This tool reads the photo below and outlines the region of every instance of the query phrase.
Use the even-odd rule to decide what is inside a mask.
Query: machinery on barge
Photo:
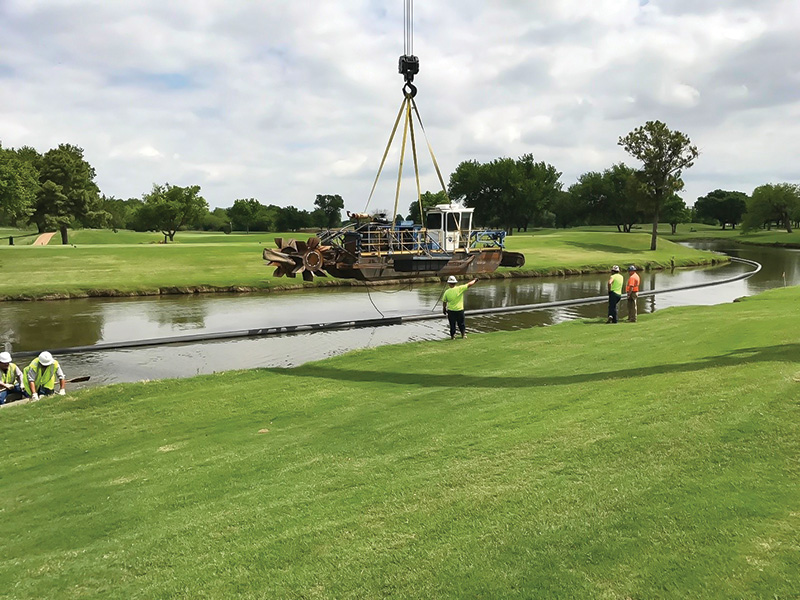
[[[523,254],[504,250],[505,231],[473,228],[473,209],[450,203],[437,205],[425,212],[422,205],[414,116],[424,136],[424,129],[415,100],[417,89],[412,80],[419,71],[419,58],[413,55],[413,0],[404,0],[405,53],[400,57],[398,70],[404,77],[403,100],[363,213],[348,214],[352,222],[343,228],[323,231],[305,241],[276,238],[276,249],[264,248],[263,257],[275,270],[273,275],[293,278],[300,274],[305,281],[312,281],[316,275],[372,281],[432,276],[469,275],[494,272],[499,266],[520,267],[526,262]],[[402,117],[403,121],[401,149],[393,213],[390,218],[385,214],[368,215],[367,211]],[[397,213],[403,169],[403,159],[408,141],[411,147],[420,215],[425,215],[424,225],[398,219]],[[429,141],[428,147],[436,174],[446,197],[447,190]]]
[[[299,273],[305,281],[312,281],[315,276],[330,276],[370,281],[432,276],[469,275],[494,272],[499,266],[518,267],[524,265],[524,254],[504,250],[505,230],[472,229],[473,209],[445,203],[428,210],[424,227],[408,221],[401,221],[395,224],[380,216],[336,230],[327,230],[305,241],[276,238],[277,250],[265,248],[262,257],[275,267],[274,276],[296,277]]]

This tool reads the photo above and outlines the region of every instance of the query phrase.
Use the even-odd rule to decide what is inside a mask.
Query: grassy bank
[[[84,230],[70,233],[74,244],[67,246],[51,244],[45,247],[16,247],[0,246],[0,263],[6,276],[0,283],[0,299],[74,297],[97,295],[188,293],[195,291],[242,291],[350,283],[319,277],[314,283],[303,284],[302,279],[275,278],[260,256],[264,246],[274,247],[275,236],[305,238],[307,234],[225,234],[194,232],[181,232],[176,235],[176,243],[158,244],[160,237],[153,234]],[[526,254],[526,266],[522,269],[500,269],[500,276],[553,274],[606,271],[612,264],[636,264],[645,268],[659,268],[672,265],[683,266],[706,264],[718,259],[708,253],[689,249],[664,240],[656,252],[649,252],[649,236],[640,233],[624,234],[608,231],[544,230],[525,234],[516,234],[507,238],[507,248]]]
[[[800,289],[791,287],[723,306],[667,309],[618,326],[585,322],[362,351],[293,369],[266,369],[172,381],[117,385],[0,411],[3,458],[0,462],[2,533],[0,537],[0,598],[31,598],[794,598],[800,588],[799,391],[800,347],[793,327]]]
[[[733,230],[729,227],[724,230],[717,226],[693,223],[679,225],[675,234],[667,233],[662,233],[663,238],[675,241],[683,241],[703,239],[722,239],[747,244],[800,248],[800,230],[789,233],[785,230],[760,230],[743,233],[739,227]]]

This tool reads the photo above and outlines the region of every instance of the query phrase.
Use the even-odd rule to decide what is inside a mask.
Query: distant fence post
[[[14,244],[14,240],[13,236],[9,236],[9,245],[13,246]]]

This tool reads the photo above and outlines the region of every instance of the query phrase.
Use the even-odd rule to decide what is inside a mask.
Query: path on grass
[[[55,231],[50,233],[46,233],[39,235],[32,245],[35,246],[44,246],[48,244],[51,239],[55,234]]]

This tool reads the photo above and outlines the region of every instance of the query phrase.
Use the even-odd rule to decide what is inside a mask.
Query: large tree
[[[99,190],[94,181],[96,175],[95,170],[84,158],[82,148],[69,144],[62,144],[50,150],[41,157],[39,169],[39,179],[40,187],[31,219],[37,226],[39,233],[56,228],[61,232],[62,245],[68,243],[67,227],[75,220],[88,220],[94,223],[103,223],[108,215],[101,209]]]
[[[332,228],[341,226],[341,212],[344,208],[344,202],[341,196],[337,194],[335,195],[317,195],[314,204],[317,208],[323,212],[325,216],[325,227]]]
[[[480,223],[504,227],[510,234],[516,228],[526,228],[535,220],[541,218],[556,200],[561,189],[559,178],[561,174],[553,167],[543,162],[535,162],[532,155],[527,154],[516,160],[509,158],[499,158],[484,164],[473,161],[462,162],[451,175],[449,185],[449,195],[451,199],[463,202],[466,206],[475,208],[475,218]]]
[[[33,210],[33,206],[39,186],[38,179],[38,171],[30,161],[26,160],[13,150],[0,148],[0,222],[11,225],[16,225],[18,221],[28,217]]]
[[[293,206],[280,207],[275,223],[277,230],[282,232],[295,231],[312,226],[311,216],[308,211],[299,209]]]
[[[642,180],[647,189],[653,218],[653,224],[650,250],[656,250],[659,218],[664,201],[672,194],[680,191],[683,187],[681,176],[683,170],[692,166],[699,153],[697,147],[691,144],[689,137],[678,131],[671,131],[662,121],[648,121],[645,125],[638,127],[624,137],[620,137],[618,142],[629,154],[643,163]]]
[[[788,183],[766,184],[755,188],[747,203],[747,211],[744,217],[742,228],[747,231],[759,228],[768,223],[776,222],[791,233],[793,217],[800,211],[800,186]]]
[[[263,206],[253,197],[248,199],[237,199],[229,209],[227,209],[227,213],[231,220],[233,229],[240,230],[245,229],[248,234],[257,217],[259,212]]]
[[[173,241],[175,233],[187,223],[198,220],[209,209],[206,201],[200,194],[200,186],[188,186],[184,187],[176,186],[167,183],[163,185],[154,185],[151,191],[143,196],[144,204],[139,210],[139,217],[148,229],[160,230],[165,237],[165,241]]]
[[[562,173],[557,171],[555,167],[542,161],[536,162],[532,154],[525,154],[516,161],[517,181],[519,192],[518,205],[516,211],[516,226],[527,231],[528,226],[536,220],[540,220],[546,211],[550,209],[557,199],[562,189],[562,185],[559,180]]]
[[[643,215],[641,185],[638,173],[633,169],[620,163],[602,172],[589,172],[580,176],[577,183],[570,186],[569,192],[575,199],[575,204],[580,207],[586,220],[591,224],[615,225],[619,231],[630,232],[634,223],[640,222]]]
[[[444,190],[441,190],[435,193],[428,191],[421,194],[420,198],[422,205],[424,211],[439,204],[449,204],[449,198]],[[409,210],[408,219],[416,223],[423,224],[424,222],[423,215],[420,215],[419,201],[414,201],[409,206]]]
[[[724,231],[729,223],[732,229],[742,220],[744,214],[747,210],[747,194],[737,191],[728,191],[717,189],[697,199],[694,205],[696,215],[698,219],[716,221],[720,224]]]

